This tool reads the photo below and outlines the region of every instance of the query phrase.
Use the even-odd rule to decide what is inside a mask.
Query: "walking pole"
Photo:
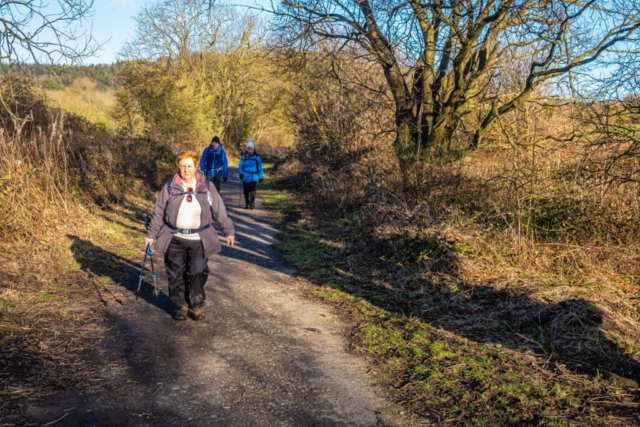
[[[153,260],[153,253],[151,249],[150,243],[148,243],[145,249],[145,254],[139,278],[139,282],[137,290],[133,293],[139,298],[141,291],[141,285],[144,279],[144,269],[146,262],[148,256],[150,259],[151,267],[151,271],[154,284],[154,294],[157,298],[158,294],[156,279],[157,276],[155,274]],[[145,229],[148,231],[150,220],[149,216],[147,214],[143,214],[145,221]]]
[[[154,272],[153,254],[151,251],[150,245],[147,246],[149,246],[149,250],[151,267],[152,277],[153,278],[154,294],[157,298],[159,293],[157,286],[155,271]]]
[[[242,191],[243,193],[242,189],[242,185],[241,186],[240,190],[238,194],[239,196],[238,207],[240,210],[241,206]],[[242,184],[242,179],[240,182]]]
[[[150,244],[147,244],[147,246],[145,249],[145,255],[144,257],[140,275],[139,276],[139,281],[137,289],[134,293],[136,296],[136,298],[140,296],[140,291],[142,282],[144,278],[144,268],[146,261],[148,254],[149,256],[150,248]]]
[[[154,295],[157,297],[159,293],[157,286],[157,277],[154,269],[153,254],[151,250],[150,243],[148,246],[148,251],[150,259],[151,267],[151,271],[153,280],[154,290]],[[147,214],[143,214],[145,218],[145,230],[148,231],[151,219]]]

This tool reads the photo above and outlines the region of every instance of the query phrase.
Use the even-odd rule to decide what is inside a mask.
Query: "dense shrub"
[[[172,164],[174,160],[173,152],[167,145],[148,139],[131,140],[115,137],[102,126],[97,126],[78,116],[66,114],[64,110],[48,108],[42,98],[27,81],[14,78],[4,78],[0,83],[4,102],[0,108],[0,180],[3,184],[0,200],[0,239],[17,239],[36,236],[53,224],[68,216],[71,211],[86,201],[102,205],[123,200],[126,195],[136,192],[136,179],[141,178],[152,185],[163,182],[168,172],[166,165]]]

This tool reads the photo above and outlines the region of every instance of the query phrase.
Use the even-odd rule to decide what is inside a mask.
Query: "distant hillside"
[[[83,66],[56,67],[52,66],[35,64],[19,64],[10,66],[5,64],[0,64],[0,75],[7,75],[11,69],[15,73],[31,77],[47,89],[54,90],[62,90],[66,87],[73,87],[74,81],[86,77],[96,82],[99,90],[105,87],[114,88],[118,88],[118,72],[120,68],[120,63],[112,65],[103,64]]]

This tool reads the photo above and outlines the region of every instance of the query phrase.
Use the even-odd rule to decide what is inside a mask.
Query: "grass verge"
[[[114,351],[106,351],[100,345],[110,332],[106,314],[108,306],[121,304],[131,291],[126,287],[136,269],[129,259],[141,259],[143,229],[141,210],[151,210],[151,203],[140,198],[128,197],[126,203],[91,209],[76,205],[71,212],[74,221],[61,222],[49,233],[42,236],[39,242],[27,242],[17,239],[6,246],[13,255],[11,262],[4,263],[0,269],[0,394],[5,403],[0,406],[0,420],[7,425],[20,425],[27,421],[20,407],[34,399],[38,399],[64,391],[78,391],[87,395],[105,393],[104,381],[118,375],[126,374],[127,367]]]
[[[276,190],[272,186],[262,193],[268,206],[281,220],[285,229],[281,247],[287,260],[298,267],[311,296],[336,306],[357,325],[350,336],[353,351],[368,356],[373,366],[372,372],[380,374],[393,386],[395,398],[416,416],[440,424],[468,426],[509,425],[563,426],[570,425],[640,425],[638,390],[625,388],[615,382],[607,381],[600,374],[584,375],[527,348],[515,346],[506,338],[504,346],[495,335],[487,342],[487,335],[496,333],[489,328],[478,341],[456,332],[455,328],[437,328],[437,322],[426,322],[413,311],[404,314],[397,302],[397,294],[402,293],[401,300],[415,298],[420,292],[416,283],[405,283],[400,292],[391,283],[383,262],[355,265],[361,260],[351,253],[338,223],[331,223],[331,233],[324,232],[329,228],[307,212],[291,193]],[[460,283],[460,293],[481,294],[487,290]],[[520,335],[506,321],[501,327],[503,335]],[[423,311],[433,310],[442,304],[435,298],[422,306]],[[471,326],[482,329],[482,318],[474,318]],[[504,293],[500,304],[508,304],[512,295]]]

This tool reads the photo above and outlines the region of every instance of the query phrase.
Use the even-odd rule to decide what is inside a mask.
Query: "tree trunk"
[[[426,139],[427,156],[425,156],[425,160],[436,160],[434,159],[445,160],[450,158],[452,153],[450,149],[450,144],[452,140],[453,134],[456,128],[456,124],[452,123],[448,120],[444,120],[432,127]]]
[[[426,163],[436,160],[446,160],[451,158],[453,153],[450,149],[450,144],[457,124],[449,120],[444,120],[432,126],[428,123],[421,123],[420,119],[412,110],[398,110],[396,117],[396,137],[394,145],[400,168],[405,186],[411,186],[416,184],[420,172]],[[421,133],[418,129],[422,126]]]
[[[417,145],[418,133],[416,118],[412,111],[407,109],[397,110],[396,117],[396,137],[394,144],[400,165],[403,170],[411,164],[415,159]]]

